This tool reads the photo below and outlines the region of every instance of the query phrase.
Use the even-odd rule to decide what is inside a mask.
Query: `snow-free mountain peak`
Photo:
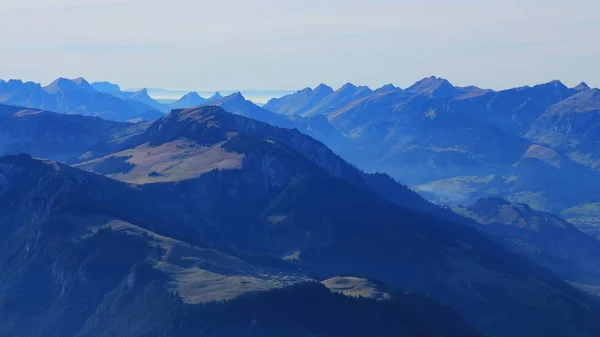
[[[443,78],[439,78],[435,76],[431,76],[423,79],[417,82],[405,90],[408,92],[416,94],[421,94],[433,97],[440,98],[450,98],[458,93],[457,89],[447,80]]]
[[[53,94],[61,92],[76,92],[76,91],[89,93],[96,91],[84,78],[69,79],[60,77],[48,85],[44,87],[44,90],[49,93]]]

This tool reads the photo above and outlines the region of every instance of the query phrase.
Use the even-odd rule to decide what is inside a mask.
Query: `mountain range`
[[[117,85],[107,82],[89,83],[81,78],[73,80],[59,79],[45,87],[29,82],[14,80],[0,83],[0,102],[37,109],[99,116],[105,119],[123,121],[155,120],[173,108],[185,108],[203,105],[218,105],[228,111],[281,127],[294,128],[321,141],[354,165],[369,172],[384,172],[405,183],[436,203],[458,206],[472,203],[480,198],[497,195],[513,202],[529,204],[536,209],[560,214],[589,234],[597,236],[600,225],[600,200],[595,192],[599,185],[596,131],[599,90],[582,83],[574,88],[568,88],[559,81],[499,91],[470,87],[456,87],[445,79],[431,76],[403,90],[390,84],[375,90],[349,83],[336,90],[324,84],[269,101],[263,108],[235,93],[223,98],[219,93],[206,100],[193,91],[172,104],[160,103],[149,96],[147,90],[125,92]]]
[[[243,254],[233,255],[226,250],[207,246],[201,241],[213,225],[197,222],[196,214],[185,215],[186,206],[181,207],[160,189],[142,189],[60,164],[20,155],[0,158],[0,206],[3,215],[0,241],[1,335],[54,336],[111,336],[124,334],[131,336],[231,336],[242,334],[303,336],[308,334],[365,336],[376,331],[383,337],[418,333],[424,336],[480,336],[454,312],[426,298],[393,290],[385,301],[336,295],[339,290],[325,280],[322,286],[300,270],[262,255]]]
[[[221,107],[208,106],[175,110],[155,122],[138,124],[108,122],[95,118],[7,107],[2,116],[15,125],[30,125],[31,133],[7,127],[7,138],[26,137],[30,142],[18,148],[6,146],[6,153],[23,152],[38,153],[49,159],[71,158],[70,166],[17,154],[0,159],[0,203],[3,216],[0,237],[0,288],[4,296],[0,302],[3,334],[104,336],[127,332],[130,336],[159,335],[239,335],[256,325],[257,335],[276,335],[291,326],[291,335],[348,335],[341,322],[350,319],[362,322],[350,335],[476,336],[458,315],[422,297],[409,293],[424,294],[457,310],[471,326],[491,336],[598,336],[597,299],[575,288],[546,268],[536,265],[480,230],[476,223],[430,203],[386,175],[363,173],[316,140],[295,129],[278,127],[224,111]],[[96,134],[85,132],[77,136],[89,144],[66,154],[59,148],[65,136],[86,127],[98,130]],[[373,294],[374,300],[356,300],[338,295],[340,284],[350,283],[360,293]],[[377,280],[390,289],[391,298],[362,280]],[[219,103],[248,107],[248,102],[235,95]],[[35,145],[46,139],[55,143],[55,152]],[[326,322],[315,318],[329,311],[340,313]],[[217,311],[214,300],[227,300]],[[312,312],[314,316],[297,316],[296,312]],[[286,310],[270,311],[268,303]],[[228,322],[226,331],[218,322]]]
[[[452,205],[469,204],[483,197],[498,195],[518,203],[526,203],[537,209],[562,214],[581,229],[593,235],[600,224],[600,202],[595,192],[599,183],[594,134],[598,90],[583,83],[573,88],[567,87],[558,80],[534,86],[495,91],[476,87],[456,87],[443,78],[428,77],[403,90],[390,84],[374,90],[349,83],[336,90],[324,84],[272,100],[261,108],[237,93],[208,102],[187,97],[175,105],[180,108],[202,105],[218,105],[228,111],[286,128],[294,128],[321,141],[354,165],[369,172],[386,172],[396,179],[408,184],[434,202]]]
[[[91,83],[91,86],[97,91],[108,94],[125,99],[132,99],[145,104],[163,112],[167,112],[173,109],[197,106],[223,98],[220,93],[216,92],[211,98],[203,98],[196,92],[190,92],[184,95],[179,99],[168,104],[162,103],[152,98],[146,88],[135,91],[122,91],[119,85],[105,81]]]
[[[36,336],[189,336],[363,335],[478,336],[477,330],[489,336],[600,336],[598,323],[600,278],[598,271],[600,208],[595,130],[598,111],[598,90],[582,84],[570,89],[558,81],[501,91],[455,86],[443,78],[428,77],[403,90],[390,84],[374,90],[349,83],[336,90],[323,84],[272,100],[261,108],[238,93],[206,99],[193,92],[168,105],[152,99],[146,90],[127,92],[108,82],[60,79],[45,87],[15,80],[0,83],[0,123],[0,266],[0,334]],[[151,113],[136,113],[135,106],[150,109]],[[328,321],[317,318],[330,313]]]
[[[72,80],[60,78],[50,84],[43,87],[39,84],[31,82],[23,82],[19,80],[0,81],[0,103],[4,104],[58,112],[70,113],[101,117],[105,119],[118,121],[137,120],[151,120],[159,118],[163,115],[154,108],[134,99],[124,99],[108,94],[96,91],[87,81],[81,78]]]
[[[583,83],[570,89],[559,81],[498,91],[473,87],[456,87],[444,78],[428,77],[403,90],[390,86],[385,90],[381,89],[363,97],[355,97],[348,85],[334,92],[325,91],[325,97],[314,100],[307,99],[314,90],[304,89],[293,94],[270,101],[263,107],[275,113],[286,115],[298,110],[302,114],[311,109],[310,114],[323,114],[338,137],[319,138],[350,162],[367,171],[387,173],[409,185],[432,201],[449,205],[467,205],[483,197],[499,196],[518,203],[526,203],[539,210],[562,214],[579,227],[593,234],[598,223],[599,201],[596,191],[599,185],[596,127],[598,123],[598,99],[600,91]]]
[[[224,98],[218,93],[207,99],[200,97],[196,92],[191,92],[185,95],[180,99],[168,104],[159,102],[150,96],[147,89],[141,89],[137,91],[122,91],[119,85],[104,81],[91,83],[82,78],[71,79],[59,78],[45,87],[37,83],[18,80],[0,81],[0,104],[9,105],[56,112],[95,116],[114,121],[130,121],[134,122],[156,120],[172,109],[196,106]]]

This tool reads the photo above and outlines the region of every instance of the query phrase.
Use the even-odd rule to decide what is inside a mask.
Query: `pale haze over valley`
[[[403,88],[426,76],[433,75],[449,78],[454,85],[476,85],[484,88],[501,89],[559,79],[571,87],[584,80],[591,86],[600,86],[600,46],[596,40],[600,32],[599,12],[600,2],[593,0],[570,1],[562,0],[498,1],[461,0],[455,1],[429,0],[422,1],[394,0],[359,1],[355,0],[311,0],[299,2],[264,0],[251,1],[129,0],[28,0],[22,1],[0,0],[0,36],[5,52],[0,57],[0,79],[19,78],[48,84],[59,76],[71,78],[82,76],[91,81],[109,80],[127,88],[156,87],[181,90],[296,89],[324,82],[336,88],[347,82],[375,87],[391,82]]]

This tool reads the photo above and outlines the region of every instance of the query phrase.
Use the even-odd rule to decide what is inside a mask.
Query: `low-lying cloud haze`
[[[600,86],[600,46],[597,42],[600,31],[600,0],[565,1],[561,0],[371,0],[242,1],[184,0],[0,0],[0,40],[3,47],[0,56],[0,78],[19,78],[46,83],[59,76],[72,77],[83,76],[90,80],[109,80],[127,87],[162,87],[174,89],[295,89],[324,82],[337,87],[348,81],[376,87],[389,82],[404,87],[425,76],[434,75],[445,77],[457,85],[474,84],[483,87],[498,89],[559,79],[571,86],[583,80],[594,86]]]

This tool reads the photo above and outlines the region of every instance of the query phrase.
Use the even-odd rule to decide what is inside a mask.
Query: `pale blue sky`
[[[593,86],[600,86],[600,37],[599,0],[353,0],[227,0],[0,0],[0,78],[21,78],[46,83],[57,77],[85,77],[90,80],[109,80],[127,87],[161,87],[173,89],[296,89],[324,82],[336,87],[348,81],[376,87],[389,82],[404,87],[425,76],[434,75],[445,77],[457,85],[473,84],[496,89],[560,79],[570,86],[584,80]]]

